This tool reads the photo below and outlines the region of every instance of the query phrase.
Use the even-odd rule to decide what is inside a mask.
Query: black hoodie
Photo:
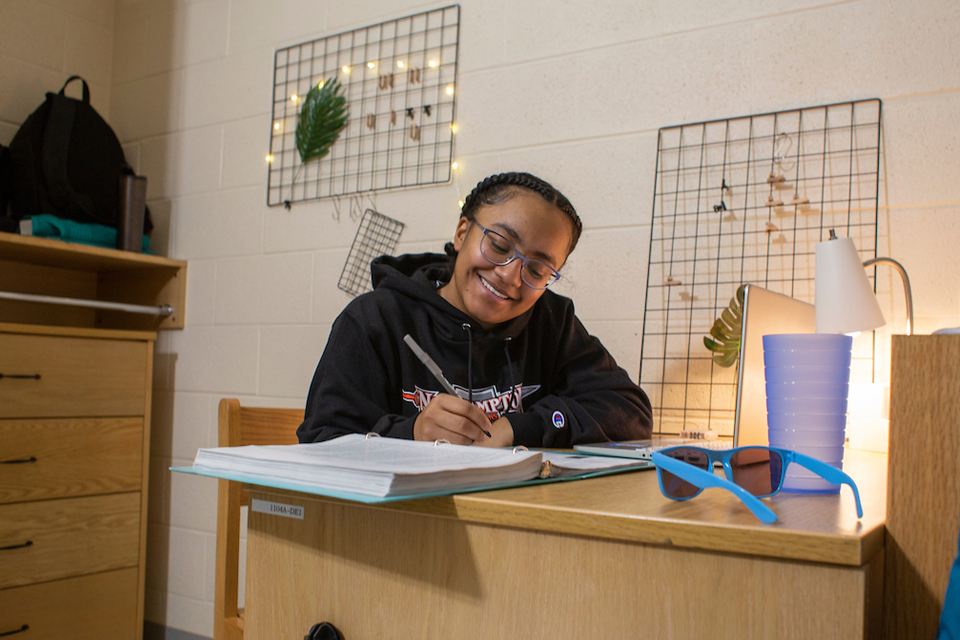
[[[646,438],[651,435],[651,405],[645,393],[635,384],[595,337],[590,336],[575,315],[572,300],[548,291],[524,314],[489,331],[441,297],[436,289],[450,280],[449,259],[438,253],[380,257],[372,262],[373,291],[353,299],[335,321],[309,391],[305,420],[297,431],[301,442],[321,441],[349,433],[376,432],[384,436],[413,439],[416,416],[442,388],[402,339],[408,332],[433,359],[464,398],[470,397],[493,421],[506,413],[514,432],[514,444],[541,447],[568,447],[579,443]]]

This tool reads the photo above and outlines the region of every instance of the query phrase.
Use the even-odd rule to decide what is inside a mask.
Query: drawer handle
[[[0,373],[0,379],[4,378],[17,379],[31,379],[40,380],[41,376],[39,373],[30,375],[14,374],[6,374]]]
[[[30,628],[28,624],[23,624],[20,629],[4,632],[0,632],[0,637],[11,636],[15,634],[20,633],[26,631]]]
[[[15,464],[30,463],[37,462],[37,459],[34,455],[29,458],[19,459],[15,459],[0,461],[0,464]]]
[[[11,550],[22,548],[30,547],[34,544],[29,539],[27,542],[20,544],[0,547],[0,551]]]

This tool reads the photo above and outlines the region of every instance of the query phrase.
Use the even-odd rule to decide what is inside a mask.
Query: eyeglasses
[[[491,263],[503,267],[518,258],[522,263],[521,272],[521,278],[523,282],[533,289],[545,289],[561,278],[560,274],[554,269],[542,261],[525,257],[516,248],[514,244],[495,231],[486,228],[475,221],[472,222],[484,232],[480,244],[481,254]]]
[[[681,445],[653,452],[652,460],[656,467],[661,490],[664,496],[676,500],[686,500],[697,496],[704,488],[717,487],[732,491],[762,522],[771,523],[777,521],[776,514],[757,498],[773,496],[781,490],[789,464],[796,463],[819,475],[830,483],[849,485],[854,493],[858,518],[863,516],[858,490],[852,478],[841,470],[814,458],[794,451],[772,447],[752,446],[723,450],[712,450]],[[720,461],[727,479],[713,474],[713,464]]]

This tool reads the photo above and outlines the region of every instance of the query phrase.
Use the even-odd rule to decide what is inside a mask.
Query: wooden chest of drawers
[[[141,638],[143,617],[149,429],[154,332],[0,324],[0,635],[24,629],[24,639],[60,638],[104,640]]]

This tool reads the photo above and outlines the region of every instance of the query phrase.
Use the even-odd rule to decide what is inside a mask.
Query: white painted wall
[[[721,0],[611,0],[604,2],[537,0],[462,0],[456,155],[461,169],[452,185],[377,194],[375,208],[406,223],[399,251],[438,250],[455,229],[458,202],[483,176],[503,170],[524,169],[548,179],[568,195],[582,216],[587,231],[566,269],[562,292],[572,296],[588,329],[600,336],[634,378],[638,370],[658,128],[682,123],[874,97],[883,99],[879,254],[898,258],[913,278],[918,333],[960,324],[960,181],[956,176],[960,158],[960,4],[952,0],[769,1]],[[300,407],[332,321],[349,298],[335,286],[358,224],[345,214],[337,222],[331,201],[297,204],[292,211],[265,207],[273,54],[277,48],[442,6],[405,0],[43,0],[0,1],[0,142],[8,142],[20,121],[71,72],[81,72],[93,83],[94,102],[119,134],[131,161],[149,180],[149,203],[158,227],[154,241],[161,252],[190,262],[185,330],[163,333],[158,343],[151,485],[147,619],[202,635],[211,635],[216,487],[212,481],[167,473],[170,464],[189,464],[198,447],[216,444],[216,404],[222,396],[235,396],[248,404]],[[904,330],[903,304],[896,275],[881,268],[878,285],[890,326],[878,339],[885,360],[889,333]]]

